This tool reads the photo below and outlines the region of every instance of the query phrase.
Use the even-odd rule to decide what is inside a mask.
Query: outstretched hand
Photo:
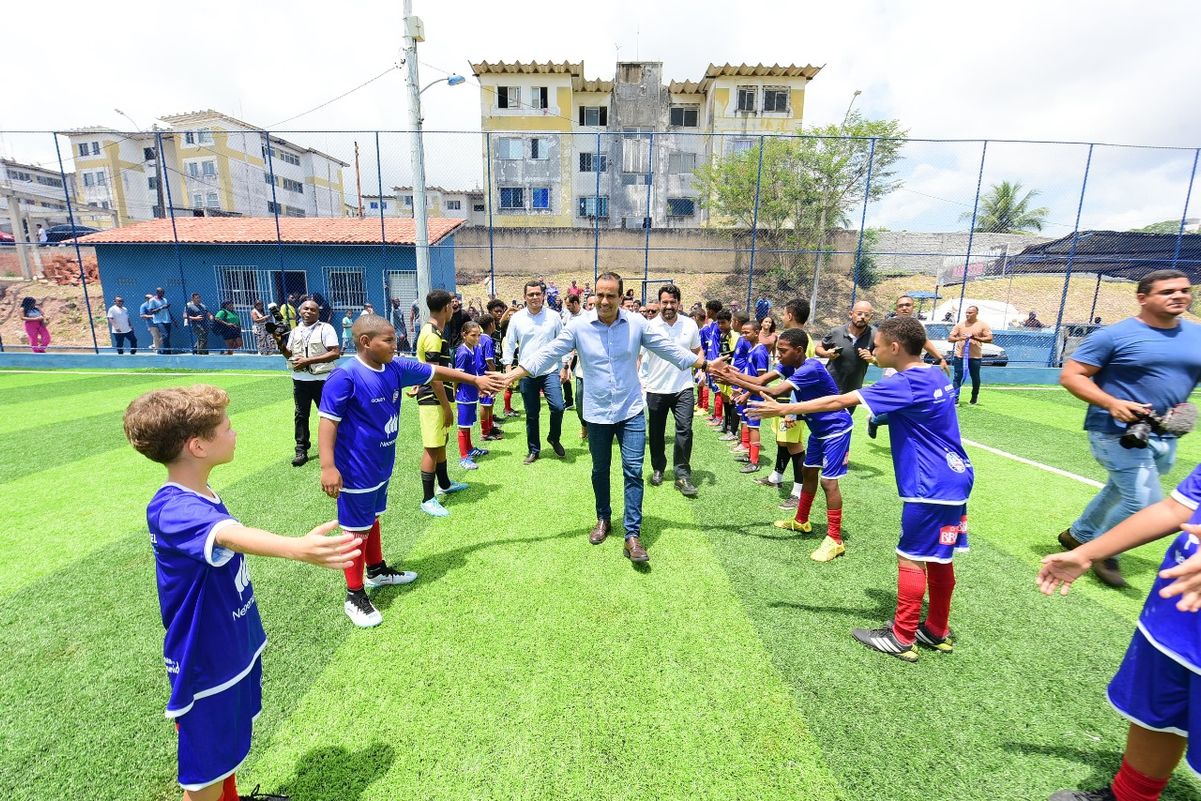
[[[510,382],[503,373],[491,371],[480,377],[480,381],[476,385],[483,391],[495,394],[504,391]]]
[[[1082,556],[1076,550],[1067,552],[1051,554],[1042,559],[1042,566],[1035,581],[1040,589],[1045,595],[1053,595],[1058,588],[1060,595],[1068,594],[1070,587],[1074,581],[1086,572],[1092,566],[1092,561]]]
[[[746,409],[747,416],[757,420],[767,418],[784,416],[783,409],[784,405],[780,403],[774,398],[765,395],[762,400],[755,400],[750,402]]]
[[[1159,594],[1163,598],[1179,597],[1176,607],[1179,611],[1196,612],[1201,609],[1201,551],[1176,566],[1160,571],[1159,576],[1165,579],[1175,579],[1172,583],[1160,590]],[[1182,525],[1182,531],[1195,537],[1201,537],[1201,525]]]
[[[353,561],[361,554],[360,539],[354,535],[345,532],[336,536],[329,536],[338,526],[337,521],[329,521],[313,529],[298,541],[298,556],[301,561],[333,570],[343,570],[353,566]]]

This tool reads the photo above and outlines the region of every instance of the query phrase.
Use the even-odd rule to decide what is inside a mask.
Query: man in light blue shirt
[[[1123,446],[1121,441],[1129,426],[1150,413],[1161,415],[1188,398],[1201,379],[1201,326],[1181,319],[1192,301],[1189,277],[1179,270],[1158,270],[1141,278],[1136,293],[1140,314],[1090,334],[1065,362],[1059,379],[1062,386],[1089,405],[1084,422],[1094,458],[1106,469],[1109,479],[1076,521],[1057,538],[1067,551],[1092,540],[1163,497],[1159,478],[1173,468],[1178,438],[1152,430],[1142,447]],[[1105,584],[1118,588],[1126,585],[1115,556],[1092,564],[1094,573]]]
[[[541,406],[541,393],[545,394],[550,413],[550,422],[547,440],[558,457],[563,458],[566,453],[560,441],[564,407],[561,379],[562,365],[557,360],[542,365],[538,371],[528,371],[518,387],[524,402],[528,453],[524,464],[531,464],[539,458],[541,447],[539,418]],[[528,281],[525,287],[525,308],[515,313],[510,320],[503,342],[503,364],[513,364],[515,355],[519,353],[522,358],[539,350],[557,338],[564,327],[558,312],[545,308],[545,289],[541,280]]]
[[[170,338],[172,321],[169,309],[170,303],[165,297],[164,288],[157,287],[154,296],[149,301],[149,310],[151,314],[151,325],[159,330],[161,339],[159,353],[164,354],[171,353]]]
[[[621,276],[610,272],[598,277],[595,294],[598,310],[575,317],[552,342],[528,349],[522,345],[518,366],[508,373],[509,380],[556,370],[562,358],[574,349],[588,376],[583,386],[583,418],[587,424],[589,447],[593,461],[592,480],[598,522],[590,534],[590,543],[601,544],[611,531],[610,468],[613,439],[619,440],[624,478],[624,499],[625,555],[637,564],[649,561],[640,539],[643,491],[642,471],[646,442],[645,404],[638,374],[638,357],[643,347],[681,370],[692,368],[710,369],[708,360],[683,348],[639,315],[619,308],[624,290]]]

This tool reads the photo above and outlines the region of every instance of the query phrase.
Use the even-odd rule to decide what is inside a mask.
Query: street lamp
[[[851,111],[856,99],[862,94],[861,90],[855,89],[849,103],[842,123],[842,127],[845,128]]]
[[[410,125],[414,138],[411,150],[414,195],[413,202],[414,214],[417,299],[419,306],[431,288],[432,280],[430,265],[428,227],[428,213],[425,191],[425,173],[420,96],[428,88],[444,81],[452,87],[466,82],[463,77],[456,74],[434,81],[420,89],[417,52],[417,43],[424,40],[424,27],[422,21],[412,13],[412,0],[404,0],[403,8],[404,18],[403,59],[406,67],[409,96]]]

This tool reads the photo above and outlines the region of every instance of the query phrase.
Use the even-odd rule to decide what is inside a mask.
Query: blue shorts
[[[902,511],[900,540],[896,550],[899,556],[913,561],[951,563],[955,552],[968,550],[967,523],[967,504],[951,505],[915,502],[905,502]]]
[[[1118,671],[1110,682],[1107,693],[1109,700],[1118,713],[1140,727],[1154,731],[1172,733],[1189,739],[1184,761],[1194,773],[1201,776],[1201,676],[1157,648],[1140,630],[1136,630]],[[1189,735],[1194,729],[1200,734],[1196,739]]]
[[[494,402],[494,397],[490,395],[481,394],[479,402],[479,405],[483,407],[489,407],[493,406]]]
[[[821,467],[821,478],[841,478],[850,472],[851,456],[851,428],[842,433],[822,438],[811,432],[809,436],[809,444],[805,446],[805,467]]]
[[[363,490],[343,488],[337,497],[337,520],[339,527],[346,531],[361,532],[369,530],[373,525],[377,517],[385,513],[387,508],[388,481],[384,481],[381,485],[373,489]]]
[[[253,723],[261,711],[261,685],[262,671],[261,658],[257,658],[248,674],[232,686],[218,693],[195,700],[190,710],[176,720],[178,731],[178,780],[183,789],[194,791],[223,780],[238,769],[249,753]]]
[[[459,401],[457,404],[457,424],[459,428],[469,428],[473,427],[477,419],[477,404],[473,402]]]
[[[747,423],[746,409],[746,405],[741,403],[735,403],[735,409],[737,416],[741,423]]]

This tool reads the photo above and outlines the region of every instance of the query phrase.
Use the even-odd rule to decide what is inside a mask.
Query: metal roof
[[[1188,274],[1193,284],[1201,283],[1201,235],[1187,233],[1182,236],[1139,232],[1082,231],[1077,235],[1070,234],[1057,240],[1029,246],[1016,255],[1009,257],[1002,266],[999,259],[997,271],[1006,269],[1010,273],[1064,273],[1070,268],[1072,272],[1095,274],[1137,281],[1152,270],[1177,269]]]
[[[207,245],[236,244],[274,244],[278,241],[289,244],[313,244],[378,245],[381,241],[381,224],[386,244],[415,245],[415,222],[410,218],[374,218],[314,217],[302,218],[282,217],[278,219],[278,238],[275,217],[177,217],[174,221],[167,219],[144,221],[80,237],[78,241],[86,245],[109,244],[172,244],[176,242]],[[428,235],[431,246],[452,234],[466,222],[462,219],[430,217],[427,222]]]

